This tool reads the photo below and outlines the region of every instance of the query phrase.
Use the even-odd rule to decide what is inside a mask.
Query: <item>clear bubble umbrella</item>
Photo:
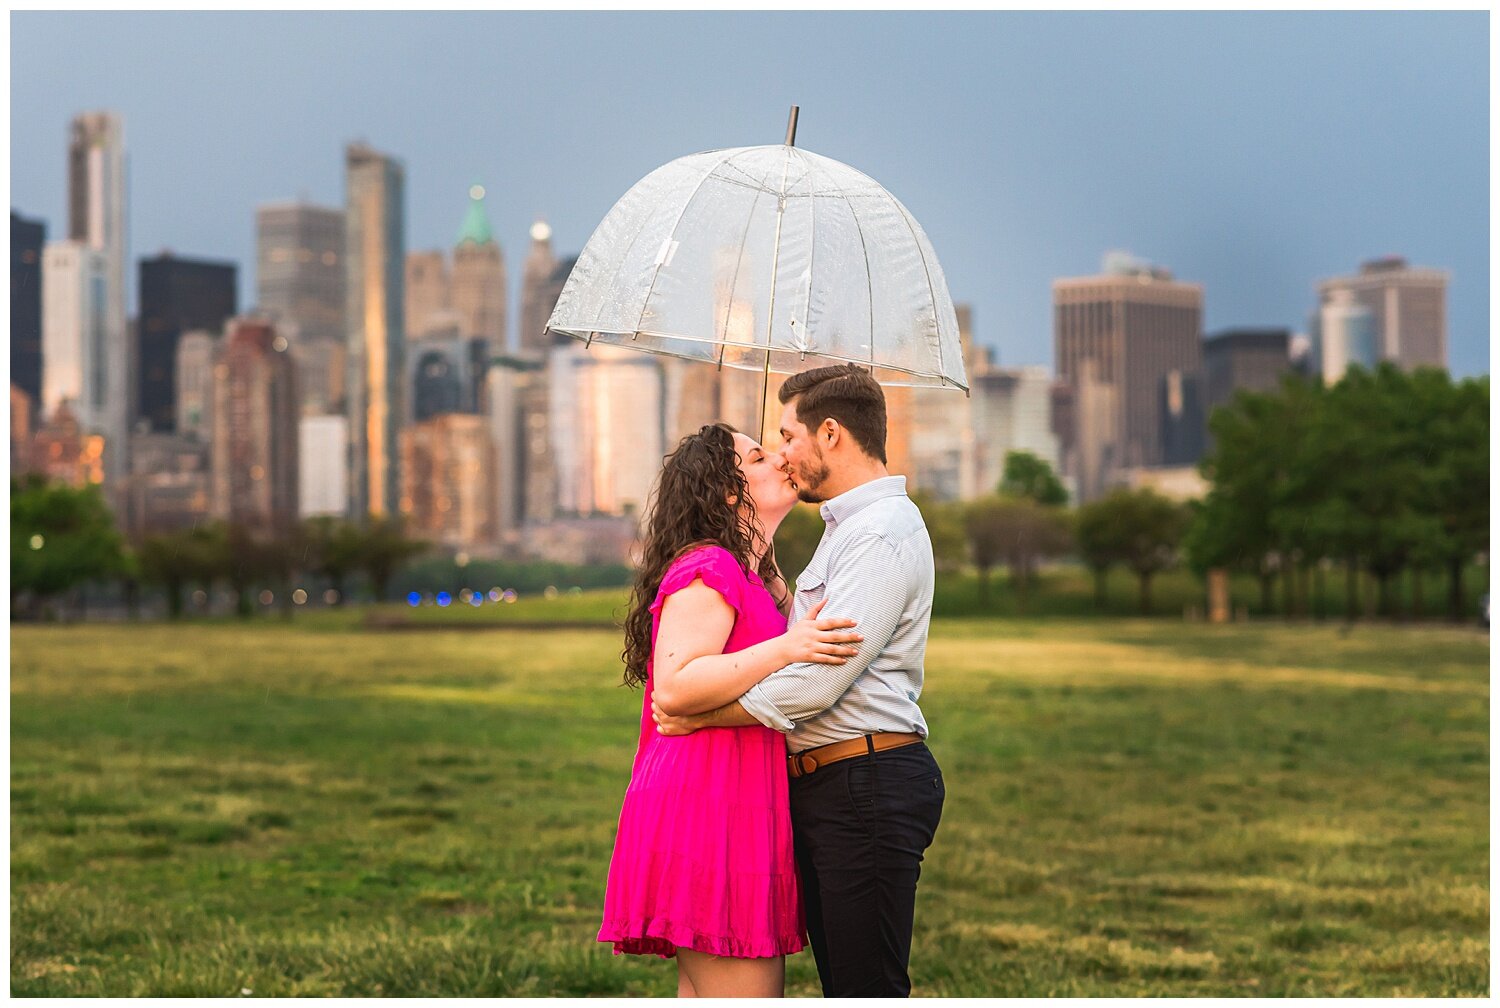
[[[923,230],[907,209],[878,183],[848,165],[794,146],[797,111],[794,107],[785,144],[703,152],[674,160],[641,179],[609,211],[580,254],[547,325],[548,332],[729,367],[784,374],[848,361],[866,367],[882,384],[967,388],[955,312],[939,262]]]

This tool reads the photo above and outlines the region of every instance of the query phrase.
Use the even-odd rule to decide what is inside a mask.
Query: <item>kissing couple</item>
[[[726,424],[711,424],[684,438],[664,461],[646,516],[642,559],[625,623],[625,684],[644,688],[640,735],[609,866],[600,938],[617,952],[677,959],[679,997],[781,997],[786,957],[811,944],[824,996],[908,996],[910,947],[920,865],[939,824],[945,793],[942,773],[925,743],[928,728],[919,705],[935,571],[929,534],[900,477],[886,472],[886,404],[872,375],[851,364],[812,369],[789,377],[781,389],[780,449],[772,452]],[[799,500],[818,505],[826,527],[813,557],[790,590],[771,549],[774,533]]]

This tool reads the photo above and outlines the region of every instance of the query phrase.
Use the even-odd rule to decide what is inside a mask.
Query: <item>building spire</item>
[[[483,186],[476,184],[469,189],[470,202],[456,244],[461,246],[467,242],[471,242],[477,245],[489,244],[492,240],[491,230],[483,204],[485,193]]]

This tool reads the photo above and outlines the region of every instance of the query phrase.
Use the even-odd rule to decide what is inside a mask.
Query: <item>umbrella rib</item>
[[[767,317],[767,342],[764,352],[765,356],[762,391],[758,401],[756,410],[758,423],[760,430],[760,440],[764,440],[766,401],[774,336],[774,316],[782,225],[784,217],[786,180],[790,161],[790,154],[784,155],[781,193],[778,197],[776,228],[772,253],[771,286]]]
[[[895,197],[891,196],[891,200],[900,213],[903,221],[907,226],[918,255],[922,262],[929,290],[929,301],[932,310],[933,336],[937,353],[937,365],[940,372],[946,373],[942,352],[941,339],[941,332],[937,317],[937,307],[935,291],[930,268],[927,263],[926,256],[921,243],[918,239],[911,219],[905,208]]]
[[[723,333],[726,338],[721,344],[718,366],[722,370],[724,357],[728,344],[727,339],[729,326],[739,274],[744,260],[746,239],[754,220],[754,214],[764,189],[760,189],[752,202],[741,239],[739,255],[737,259],[726,302]],[[734,166],[730,165],[735,170],[741,170]]]
[[[853,202],[845,193],[844,198],[846,204],[855,223],[855,233],[859,236],[862,254],[864,259],[867,287],[867,299],[869,319],[869,362],[871,374],[873,377],[875,366],[874,337],[875,327],[875,308],[873,294],[873,283],[871,275],[868,250],[858,214],[854,210]]]
[[[710,177],[738,151],[730,151],[708,169],[701,178],[684,204],[672,226],[668,230],[666,236],[669,242],[686,213],[686,212]],[[655,284],[665,263],[665,258],[658,262],[646,295],[643,299],[635,330],[640,332],[646,308],[654,291]]]
[[[804,302],[802,343],[810,347],[811,330],[809,325],[810,303],[816,253],[817,220],[816,200],[808,203],[809,211],[809,245],[808,280]],[[814,164],[808,161],[806,177],[811,178],[813,174]],[[816,191],[816,185],[810,185],[811,190]]]

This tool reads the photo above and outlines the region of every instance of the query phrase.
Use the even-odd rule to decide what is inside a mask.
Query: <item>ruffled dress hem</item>
[[[660,918],[643,921],[629,922],[605,922],[598,936],[598,941],[614,943],[614,954],[656,955],[662,958],[674,958],[679,947],[710,954],[736,958],[768,958],[794,954],[807,947],[803,936],[783,936],[778,938],[747,941],[732,937],[707,935],[687,926]]]

